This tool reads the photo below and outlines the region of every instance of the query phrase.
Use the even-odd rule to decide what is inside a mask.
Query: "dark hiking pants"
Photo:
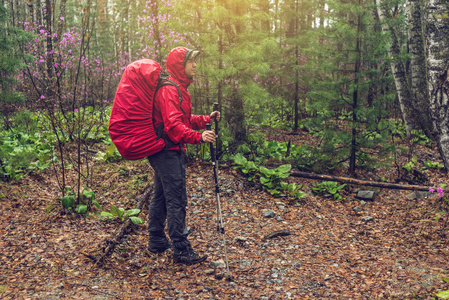
[[[175,247],[181,249],[188,247],[190,244],[187,239],[187,233],[185,230],[185,224],[187,200],[186,187],[185,166],[184,157],[180,152],[163,150],[147,158],[155,172],[154,179],[154,191],[149,208],[149,243],[154,246],[164,245],[167,241],[164,231],[165,225],[167,221],[168,234]]]

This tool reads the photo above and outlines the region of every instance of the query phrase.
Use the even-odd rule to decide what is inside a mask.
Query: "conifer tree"
[[[22,94],[16,90],[15,86],[18,81],[20,68],[24,67],[24,61],[28,58],[20,49],[24,47],[24,45],[32,39],[31,34],[25,32],[15,27],[8,25],[9,13],[7,9],[4,6],[0,5],[0,85],[0,112],[3,116],[7,128],[11,127],[8,121],[8,117],[9,113],[13,112],[15,105],[25,102]]]
[[[370,93],[370,86],[377,84],[376,79],[380,66],[386,59],[385,44],[383,39],[376,34],[376,24],[372,13],[374,8],[371,4],[361,0],[350,1],[328,1],[328,26],[320,27],[311,32],[315,38],[310,40],[310,47],[306,50],[309,54],[308,68],[315,68],[314,81],[308,94],[311,110],[315,112],[317,117],[313,122],[314,126],[322,127],[323,142],[321,146],[324,153],[331,154],[330,168],[342,162],[349,161],[349,172],[354,174],[357,165],[373,162],[362,149],[370,147],[385,140],[387,131],[383,130],[387,126],[382,118],[386,113],[381,104],[389,97],[371,96],[370,102],[367,101]]]

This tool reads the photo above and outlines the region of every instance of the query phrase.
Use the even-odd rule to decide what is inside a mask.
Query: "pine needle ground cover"
[[[225,270],[213,263],[224,259],[221,235],[215,231],[216,204],[211,164],[192,162],[187,166],[189,199],[187,223],[191,230],[190,238],[197,251],[209,254],[209,259],[204,263],[192,266],[173,265],[169,254],[152,254],[147,251],[148,234],[145,225],[137,225],[136,230],[128,235],[101,268],[81,253],[94,251],[121,226],[118,220],[111,220],[92,215],[88,217],[61,213],[59,208],[45,212],[59,194],[57,183],[50,168],[37,175],[27,175],[17,181],[0,184],[0,261],[0,298],[7,299],[377,299],[431,299],[437,292],[447,290],[448,225],[447,204],[439,197],[410,200],[406,197],[411,191],[375,189],[376,195],[373,202],[356,199],[356,191],[364,187],[349,186],[341,193],[344,199],[339,200],[312,193],[297,204],[272,196],[260,187],[249,182],[238,169],[227,167],[219,170],[224,225],[226,232],[230,270],[234,280],[226,281],[217,276]],[[107,211],[113,205],[129,210],[135,208],[134,200],[152,177],[152,170],[146,162],[121,162],[95,163],[91,188],[99,204]],[[428,182],[434,185],[448,182],[448,175],[436,168],[426,173]],[[374,172],[359,172],[359,179],[376,180],[380,177],[390,178],[393,171],[379,169]],[[430,153],[438,152],[419,145],[414,151],[420,161],[426,161]],[[296,183],[311,188],[319,181],[295,178]],[[292,137],[292,143],[299,144],[310,140],[306,133]],[[268,238],[270,233],[287,230],[291,234]],[[286,134],[282,132],[279,136],[273,133],[269,138],[281,140]],[[146,220],[147,212],[145,208],[139,216]]]

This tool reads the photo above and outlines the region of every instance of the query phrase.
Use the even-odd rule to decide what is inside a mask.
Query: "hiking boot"
[[[193,248],[189,247],[184,249],[183,250],[175,248],[174,250],[173,257],[173,261],[176,263],[181,263],[185,264],[190,265],[203,262],[207,259],[207,255],[200,255],[193,250]]]
[[[172,243],[168,241],[165,242],[167,243],[160,245],[155,245],[149,244],[148,249],[151,252],[156,254],[158,253],[162,253],[169,249],[173,247]]]

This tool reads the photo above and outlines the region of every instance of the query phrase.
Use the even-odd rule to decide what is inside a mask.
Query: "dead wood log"
[[[321,180],[333,181],[358,185],[362,185],[393,189],[412,190],[425,191],[429,191],[430,186],[408,185],[398,184],[382,182],[376,182],[372,181],[360,180],[352,178],[328,175],[323,175],[297,171],[295,172],[291,172],[290,175],[294,177],[298,177]],[[435,186],[435,191],[437,188]]]
[[[280,236],[289,236],[291,234],[289,230],[277,230],[279,231],[275,231],[268,234],[264,236],[266,238],[264,239],[269,239]]]
[[[103,264],[106,258],[112,254],[116,246],[116,245],[120,244],[124,237],[129,233],[133,231],[133,227],[134,223],[132,223],[131,219],[127,219],[116,232],[111,239],[105,241],[105,246],[99,250],[100,254],[96,255],[81,252],[82,254],[91,259],[97,264]],[[149,201],[150,196],[153,190],[153,183],[150,183],[144,190],[144,192],[140,196],[136,197],[137,206],[134,208],[142,210],[143,208]]]

